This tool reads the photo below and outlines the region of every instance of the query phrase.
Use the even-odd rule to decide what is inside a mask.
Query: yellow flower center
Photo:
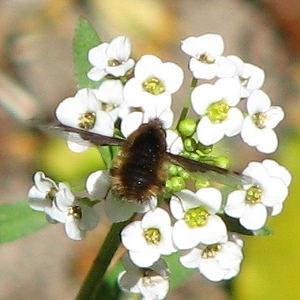
[[[110,59],[109,59],[107,63],[108,63],[108,66],[113,67],[114,67],[118,66],[122,64],[123,63],[113,58],[112,58]]]
[[[154,77],[152,78],[147,79],[149,80],[144,81],[142,85],[143,85],[143,89],[147,92],[154,95],[158,95],[164,92],[165,92],[165,88],[162,82],[158,79]]]
[[[199,56],[198,60],[203,63],[208,64],[213,64],[215,61],[209,53],[205,52]]]
[[[219,244],[213,244],[215,245],[210,245],[206,247],[207,248],[203,251],[202,256],[202,258],[209,259],[209,258],[213,258],[217,255],[221,248],[221,245]]]
[[[144,236],[148,244],[157,245],[159,244],[161,237],[160,231],[156,228],[149,228],[144,231]]]
[[[255,186],[254,186],[247,190],[246,196],[246,200],[245,198],[246,203],[251,204],[256,204],[261,202],[261,197],[263,192],[262,189],[259,188]]]
[[[52,202],[54,199],[56,195],[57,191],[55,188],[51,188],[49,192],[47,193],[46,198]]]
[[[252,116],[252,120],[256,126],[256,127],[260,129],[264,129],[265,127],[265,121],[267,116],[265,114],[261,113],[257,113]]]
[[[80,220],[82,217],[82,211],[80,207],[81,206],[73,206],[75,207],[71,207],[69,210],[69,214],[72,215],[73,215],[74,218],[78,220]]]
[[[190,209],[185,213],[184,218],[184,220],[189,227],[191,228],[195,228],[200,227],[206,225],[209,214],[203,207],[198,207]]]
[[[89,112],[82,114],[79,119],[79,122],[78,126],[83,129],[88,130],[92,129],[94,126],[96,122],[96,113],[94,112]]]
[[[224,100],[220,100],[220,101],[213,103],[209,106],[207,111],[207,115],[212,122],[215,123],[220,123],[225,120],[227,119],[229,108],[230,110],[230,106],[227,104],[226,104]]]

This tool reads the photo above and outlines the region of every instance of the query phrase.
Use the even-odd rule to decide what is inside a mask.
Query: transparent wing
[[[83,140],[88,141],[96,146],[122,146],[125,140],[119,139],[121,138],[111,137],[91,132],[76,128],[67,126],[60,124],[48,124],[38,123],[34,125],[42,131],[72,142],[81,144]]]
[[[200,176],[204,174],[213,181],[232,186],[239,185],[254,184],[254,179],[237,172],[232,172],[232,171],[215,166],[201,162],[196,161],[177,155],[171,153],[167,153],[168,156],[171,163],[181,166],[189,172],[193,173],[196,177],[198,172]]]

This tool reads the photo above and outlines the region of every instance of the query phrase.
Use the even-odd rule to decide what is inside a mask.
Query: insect
[[[168,176],[167,169],[168,162],[181,166],[189,172],[196,173],[198,172],[203,173],[218,174],[219,178],[217,180],[232,184],[245,184],[249,179],[241,174],[232,172],[225,169],[201,162],[191,160],[184,157],[167,152],[166,136],[166,132],[161,121],[157,117],[147,123],[143,124],[126,139],[105,136],[80,129],[59,124],[53,127],[49,131],[58,130],[67,133],[72,133],[79,134],[81,138],[92,143],[96,146],[120,146],[120,151],[117,157],[113,160],[113,165],[110,171],[112,191],[122,198],[131,201],[141,202],[148,201],[151,197],[156,196],[163,190],[164,184]]]

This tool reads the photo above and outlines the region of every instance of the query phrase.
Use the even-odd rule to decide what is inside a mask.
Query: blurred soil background
[[[280,141],[279,150],[272,157],[290,169],[294,176],[290,197],[287,201],[282,215],[269,222],[270,227],[276,232],[272,237],[246,239],[245,258],[240,275],[233,281],[230,297],[226,293],[223,284],[210,283],[197,273],[182,287],[168,296],[169,300],[190,299],[217,300],[234,299],[242,300],[279,299],[297,299],[300,293],[299,212],[297,189],[299,182],[299,141],[300,18],[300,0],[281,1],[277,0],[209,0],[162,1],[154,0],[93,0],[89,1],[61,0],[0,0],[0,148],[0,204],[9,203],[26,198],[27,192],[32,183],[32,174],[38,170],[43,170],[49,177],[62,181],[69,181],[75,184],[82,182],[90,172],[97,170],[99,157],[95,149],[85,154],[77,155],[69,152],[63,141],[40,135],[27,125],[27,120],[39,114],[53,120],[55,107],[62,99],[74,95],[76,88],[72,62],[72,40],[79,17],[85,17],[94,25],[103,41],[108,41],[119,35],[127,35],[131,40],[135,58],[148,53],[158,55],[165,61],[173,61],[184,67],[186,76],[185,85],[175,98],[175,103],[181,104],[189,82],[187,67],[188,58],[179,49],[180,41],[189,36],[197,36],[210,32],[222,34],[226,44],[225,55],[237,54],[245,61],[259,66],[266,71],[266,81],[262,89],[269,94],[274,105],[282,105],[286,112],[286,118],[277,131]],[[26,238],[0,246],[0,300],[70,299],[74,298],[105,234],[108,223],[103,215],[103,222],[81,242],[73,242],[66,237],[62,225],[51,226]],[[237,170],[243,169],[249,161],[263,159],[254,149],[240,148],[240,140],[230,149],[228,145],[228,155],[234,153]],[[236,160],[237,152],[243,154]]]

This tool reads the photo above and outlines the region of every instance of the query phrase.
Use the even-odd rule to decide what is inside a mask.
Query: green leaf
[[[110,169],[112,167],[113,151],[112,146],[102,146],[98,148],[105,165],[105,169]]]
[[[7,243],[26,236],[39,230],[45,227],[49,224],[45,219],[45,215],[41,213],[38,213],[29,208],[28,201],[20,201],[20,202],[9,204],[7,204],[0,206],[0,244]]]
[[[95,82],[90,80],[87,76],[88,71],[90,70],[92,66],[88,60],[88,51],[92,48],[102,43],[97,33],[93,27],[92,27],[88,21],[82,18],[79,21],[78,25],[76,29],[75,36],[73,42],[73,55],[75,74],[77,80],[77,84],[79,89],[84,88],[98,88],[100,84],[99,82]]]
[[[254,232],[254,236],[264,236],[273,235],[273,231],[269,228],[265,226],[266,227],[260,228],[262,229],[256,230]]]

